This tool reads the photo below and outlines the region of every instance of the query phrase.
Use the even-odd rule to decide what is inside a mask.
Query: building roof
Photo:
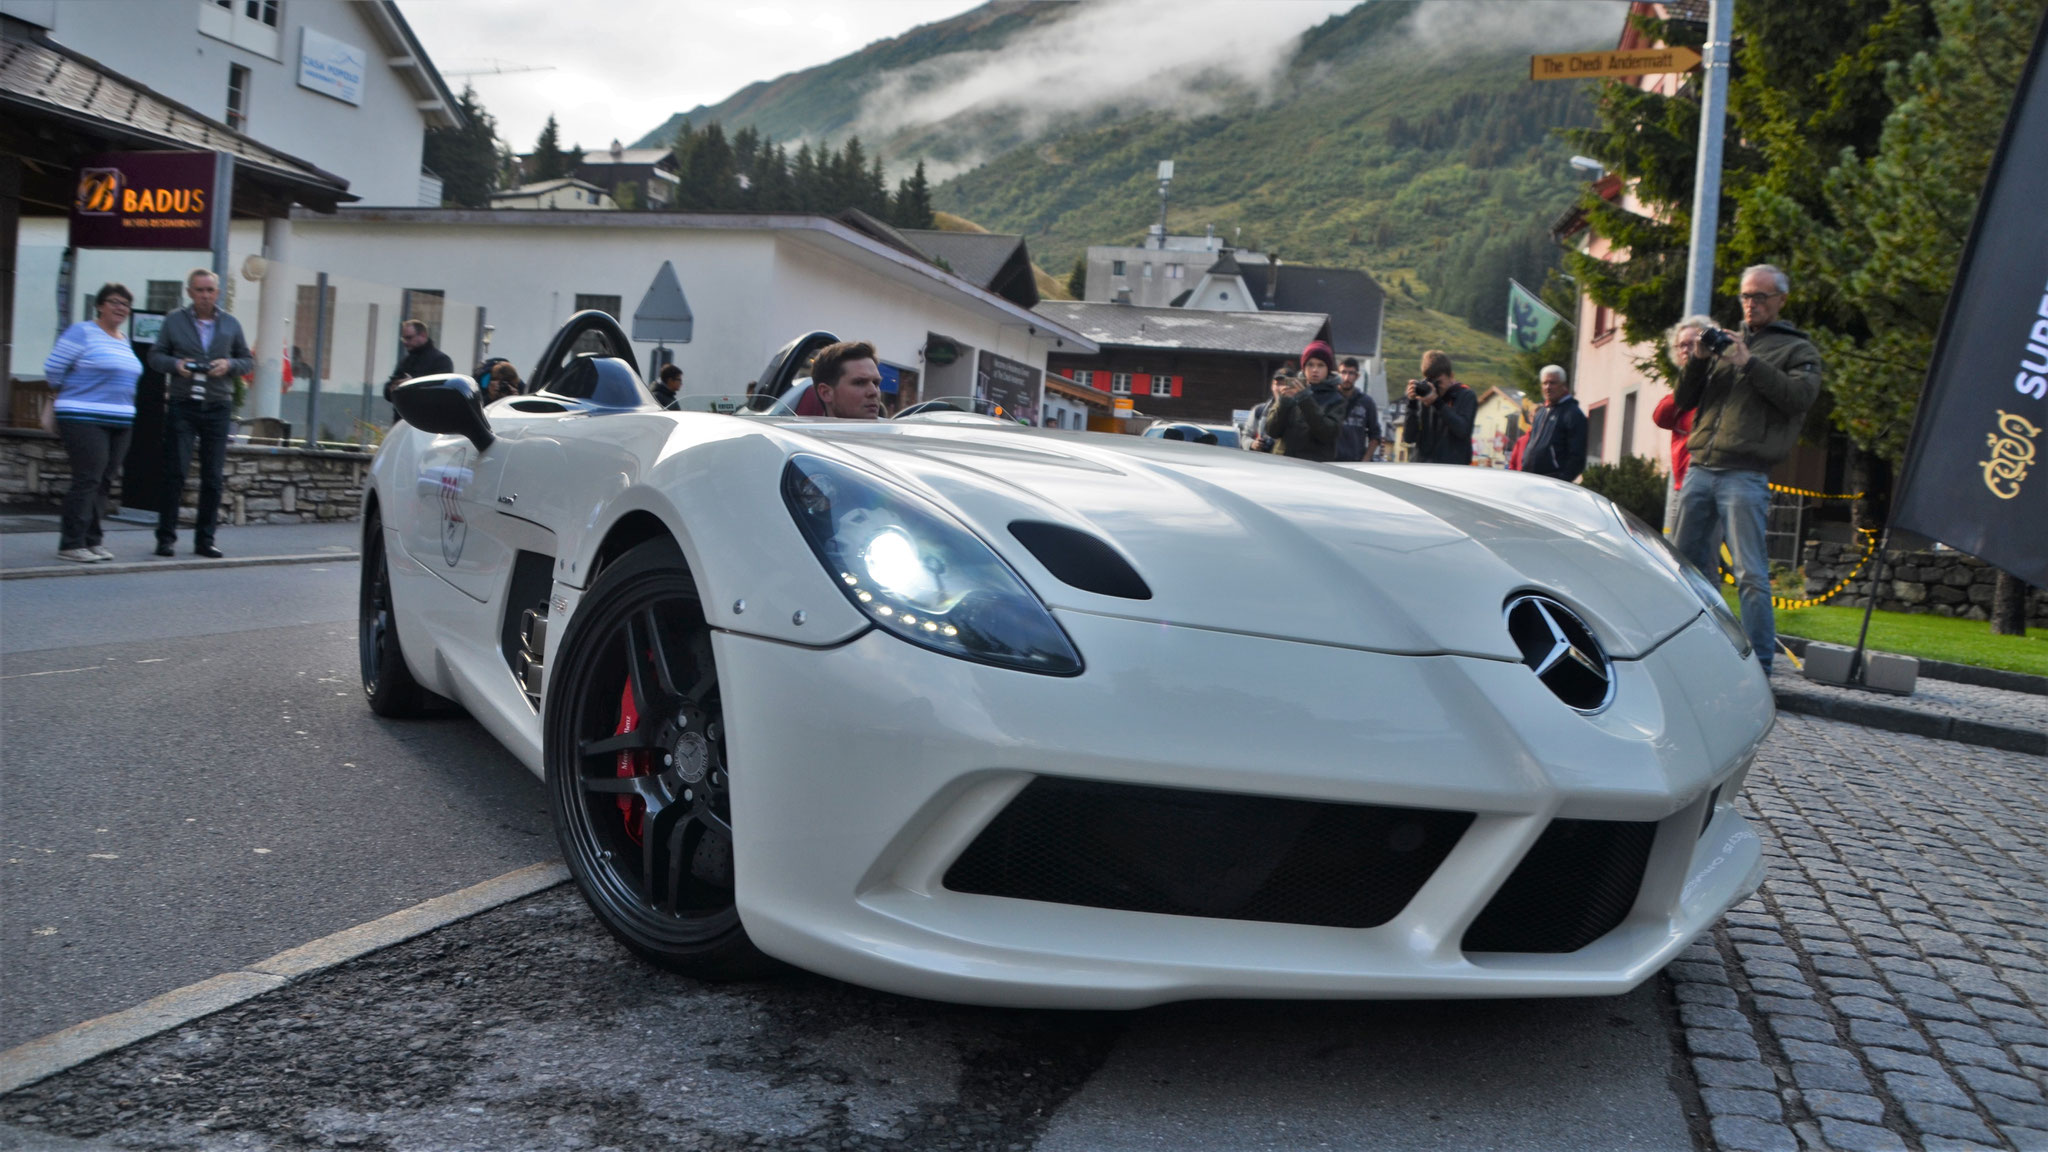
[[[348,180],[281,152],[276,151],[41,35],[17,35],[15,29],[27,27],[9,23],[7,36],[0,38],[0,110],[64,121],[117,147],[226,152],[234,156],[239,172],[286,191],[300,203],[329,212],[339,203],[359,199],[347,192]]]
[[[1260,312],[1228,312],[1171,308],[1148,308],[1124,304],[1072,301],[1042,301],[1034,310],[1037,314],[1075,331],[1100,346],[1194,351],[1276,357],[1297,357],[1310,341],[1329,336],[1330,317],[1320,313]]]
[[[1008,323],[1064,342],[1083,355],[1098,350],[1094,339],[1056,318],[1043,316],[944,270],[915,251],[851,225],[846,214],[834,219],[809,213],[632,211],[612,212],[566,209],[495,211],[486,209],[369,207],[348,209],[325,219],[329,222],[396,225],[623,229],[646,230],[762,231],[782,235],[794,242],[829,253],[895,282],[924,288],[934,281],[965,297],[969,307]]]
[[[357,0],[355,5],[378,36],[389,55],[388,62],[413,91],[417,105],[430,129],[452,129],[464,126],[465,120],[454,96],[393,0]]]
[[[1207,269],[1206,275],[1225,277],[1241,276],[1243,271],[1238,263],[1232,250],[1226,248],[1213,265]]]
[[[1034,307],[1040,299],[1026,242],[1021,235],[896,228],[895,232],[928,258],[945,266],[964,279],[1026,307]]]
[[[1268,271],[1266,276],[1247,274],[1247,285],[1258,298],[1261,309],[1290,313],[1323,313],[1329,317],[1332,346],[1341,354],[1379,355],[1384,301],[1383,289],[1362,270],[1284,264]],[[1268,277],[1278,273],[1277,285],[1268,293]]]
[[[560,177],[523,184],[512,188],[499,190],[490,194],[492,199],[520,196],[537,196],[566,187],[572,186],[601,194],[605,194],[605,189],[598,185],[572,177]]]
[[[622,149],[616,159],[609,149],[586,150],[582,155],[581,163],[585,165],[611,165],[615,163],[626,165],[657,165],[672,158],[672,151],[664,148],[636,148],[632,149]]]

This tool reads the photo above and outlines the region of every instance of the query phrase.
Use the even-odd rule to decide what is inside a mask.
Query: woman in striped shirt
[[[114,477],[125,456],[135,414],[135,389],[143,367],[122,332],[132,307],[132,293],[118,282],[104,285],[94,297],[96,320],[74,323],[61,336],[45,364],[45,375],[53,391],[56,422],[72,466],[71,485],[63,501],[59,558],[84,563],[116,559],[103,545],[101,518],[109,504]]]

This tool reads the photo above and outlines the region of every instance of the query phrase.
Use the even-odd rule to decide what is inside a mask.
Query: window
[[[1151,387],[1150,394],[1154,397],[1171,397],[1174,393],[1173,385],[1174,377],[1167,375],[1153,375],[1151,379]]]
[[[279,18],[280,0],[244,0],[244,15],[248,18],[259,22],[269,28],[278,28]]]
[[[251,72],[247,67],[231,64],[229,70],[226,121],[229,128],[238,131],[246,131],[248,113]]]
[[[294,380],[304,381],[313,373],[313,360],[319,334],[318,318],[315,312],[315,297],[318,291],[317,285],[298,285],[291,339]],[[334,345],[336,341],[335,312],[336,287],[329,285],[325,302],[326,322],[326,343],[320,358],[319,375],[324,380],[330,379]]]
[[[1184,272],[1185,266],[1177,263],[1165,264],[1165,278],[1178,280],[1184,278]]]
[[[1110,391],[1114,395],[1130,395],[1132,378],[1131,373],[1113,373],[1112,378],[1112,386]]]
[[[1122,276],[1126,274],[1126,262],[1122,260],[1113,260],[1111,271],[1113,275]]]
[[[575,298],[575,311],[596,310],[604,312],[616,319],[620,317],[623,297],[616,295],[584,294],[578,293]]]
[[[438,346],[442,343],[442,326],[445,304],[445,290],[406,289],[402,292],[400,321],[415,319],[426,325],[431,340]]]
[[[147,280],[143,311],[154,313],[168,313],[181,307],[183,302],[183,283],[178,280]]]
[[[1076,370],[1071,374],[1074,382],[1079,385],[1092,387],[1095,373],[1091,370]]]
[[[1603,402],[1590,409],[1587,413],[1587,458],[1589,463],[1605,460],[1604,448],[1606,428],[1607,404]]]
[[[1615,326],[1613,311],[1605,306],[1596,306],[1594,316],[1593,335],[1596,340],[1605,337],[1613,331]]]
[[[1143,263],[1142,274],[1143,278],[1153,278],[1153,265],[1150,261]]]
[[[1631,391],[1625,395],[1620,433],[1621,439],[1619,457],[1624,458],[1634,454],[1634,434],[1638,410],[1638,392]]]

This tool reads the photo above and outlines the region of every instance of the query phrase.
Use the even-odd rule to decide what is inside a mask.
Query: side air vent
[[[1461,948],[1468,952],[1537,953],[1558,954],[1576,952],[1617,927],[1626,917],[1638,895],[1657,829],[1657,822],[1613,822],[1561,818],[1553,820],[1464,935]]]
[[[1009,524],[1009,530],[1056,578],[1073,587],[1102,595],[1137,600],[1149,600],[1152,596],[1148,585],[1121,555],[1102,540],[1085,532],[1052,522],[1021,520]]]
[[[1506,625],[1527,667],[1564,703],[1582,713],[1599,712],[1612,701],[1615,683],[1611,661],[1587,625],[1560,602],[1545,596],[1519,595],[1508,601],[1504,612]]]

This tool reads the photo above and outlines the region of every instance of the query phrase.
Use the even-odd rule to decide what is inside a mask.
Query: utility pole
[[[1708,31],[1703,53],[1701,112],[1684,313],[1688,315],[1709,315],[1715,272],[1715,252],[1731,51],[1733,0],[1710,0]],[[1668,533],[1675,531],[1678,509],[1675,487],[1667,497],[1664,529]]]

